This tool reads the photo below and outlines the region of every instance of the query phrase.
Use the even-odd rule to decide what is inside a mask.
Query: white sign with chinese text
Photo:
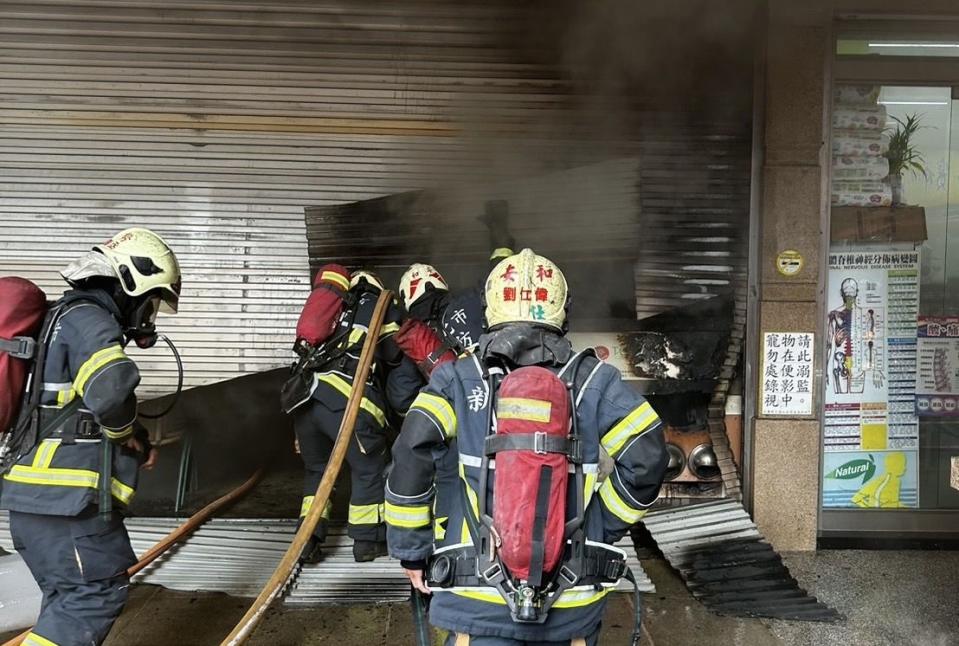
[[[800,416],[813,415],[813,398],[812,387],[814,334],[793,332],[764,332],[761,407],[761,415],[777,415]]]

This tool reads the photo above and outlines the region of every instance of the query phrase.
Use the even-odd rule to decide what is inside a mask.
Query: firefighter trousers
[[[351,492],[348,519],[348,533],[355,541],[385,541],[384,508],[385,473],[387,461],[387,448],[384,430],[368,415],[362,412],[358,415],[353,437],[350,442],[346,456],[351,476]],[[314,399],[297,410],[294,416],[294,428],[305,468],[304,487],[304,503],[301,507],[301,518],[306,515],[313,496],[326,469],[343,415],[343,402],[336,402],[330,405]],[[321,543],[326,538],[326,522],[320,522],[313,533]],[[324,519],[328,518],[328,510],[324,510]]]
[[[129,580],[125,572],[136,560],[120,515],[115,512],[109,520],[101,520],[93,507],[82,515],[69,517],[10,512],[10,530],[14,545],[30,570],[43,594],[40,615],[36,625],[24,641],[24,646],[64,646],[100,644],[104,640],[123,608],[127,599]]]

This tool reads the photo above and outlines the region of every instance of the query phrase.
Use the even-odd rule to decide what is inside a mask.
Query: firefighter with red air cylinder
[[[304,487],[300,515],[300,523],[310,510],[317,487],[326,469],[354,381],[359,358],[383,283],[375,274],[367,271],[349,272],[344,266],[331,264],[321,268],[316,277],[314,289],[304,306],[297,328],[297,339],[294,350],[300,357],[281,393],[281,407],[292,415],[298,448],[305,467]],[[348,534],[353,540],[353,557],[358,562],[371,561],[386,554],[383,514],[384,478],[387,461],[388,398],[382,384],[388,380],[388,373],[405,360],[392,337],[399,328],[400,311],[394,303],[388,311],[377,340],[375,367],[366,383],[354,431],[346,457],[351,472],[351,493],[348,514]],[[302,551],[301,562],[315,563],[323,559],[322,546],[326,538],[331,506],[329,500],[310,540]]]
[[[430,622],[451,632],[447,645],[518,646],[525,644],[597,644],[607,593],[620,577],[630,578],[624,552],[612,547],[642,516],[658,495],[667,461],[661,421],[646,401],[624,383],[616,369],[600,361],[590,352],[575,353],[565,335],[568,304],[567,284],[561,270],[547,258],[525,249],[500,261],[485,282],[486,334],[480,338],[475,353],[437,366],[410,408],[393,449],[394,466],[387,481],[385,514],[390,555],[400,560],[415,589],[431,595]],[[459,479],[438,478],[435,457],[456,439]],[[446,519],[434,517],[435,498],[445,499]],[[612,457],[612,471],[600,473],[600,460]]]

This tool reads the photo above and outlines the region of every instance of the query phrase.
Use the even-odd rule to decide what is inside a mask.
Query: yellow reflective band
[[[558,608],[567,608],[582,607],[602,600],[613,588],[607,587],[597,590],[590,587],[589,589],[573,589],[565,591],[556,602],[553,607]],[[450,591],[459,596],[471,599],[499,605],[506,605],[506,602],[499,593],[492,589],[487,590],[480,588],[451,588]]]
[[[654,424],[659,419],[648,402],[644,402],[617,424],[602,437],[602,444],[611,456],[615,456],[630,439],[642,433]]]
[[[123,429],[115,431],[101,426],[101,429],[108,439],[113,440],[122,440],[133,435],[133,426],[131,425]]]
[[[348,523],[352,525],[369,524],[377,524],[383,519],[384,513],[384,504],[356,505],[349,504]]]
[[[447,531],[448,516],[446,517],[439,517],[435,518],[433,526],[434,528],[434,539],[437,541],[441,541],[445,539]]]
[[[503,247],[494,249],[490,256],[489,260],[497,260],[505,258],[516,254],[514,252],[512,249]]]
[[[421,392],[410,407],[410,411],[417,410],[428,413],[438,424],[446,437],[451,438],[455,436],[456,432],[456,415],[451,405],[444,398],[424,392]]]
[[[392,323],[385,323],[381,326],[380,333],[380,337],[387,336],[387,335],[396,333],[400,329],[400,325],[394,322]]]
[[[58,644],[35,633],[31,632],[22,640],[21,644],[24,646],[58,646]]]
[[[629,525],[633,525],[637,522],[645,515],[647,510],[643,509],[638,510],[628,505],[614,488],[612,477],[606,479],[599,489],[600,497],[606,508],[618,518]]]
[[[465,490],[472,510],[473,518],[478,518],[479,514],[478,505],[478,499],[476,494],[467,481],[464,464],[460,463],[458,466],[460,479]],[[464,510],[464,519],[462,524],[460,542],[465,543],[471,543],[472,540],[469,531],[469,527],[465,515],[470,510]]]
[[[524,398],[515,398],[505,397],[498,400],[496,409],[497,419],[513,419],[545,423],[550,421],[552,403],[548,401]]]
[[[585,473],[584,496],[584,508],[588,506],[595,492],[597,479],[599,474],[597,473]]]
[[[317,379],[330,385],[348,398],[351,391],[351,384],[341,377],[335,374],[330,373],[328,374],[318,374]],[[384,411],[377,406],[367,398],[363,397],[361,401],[360,407],[371,415],[381,427],[386,424],[386,417]]]
[[[135,490],[115,478],[111,478],[111,492],[113,496],[125,504],[128,504],[135,494]]]
[[[360,344],[363,340],[368,330],[363,329],[359,329],[353,328],[350,333],[348,342],[350,346]]]
[[[31,466],[45,469],[50,467],[55,453],[60,444],[58,440],[44,440],[38,448]]]
[[[385,504],[385,520],[387,524],[396,527],[411,529],[415,529],[429,526],[431,520],[430,505],[402,506],[393,504],[388,501]]]
[[[307,515],[313,503],[314,499],[313,495],[303,497],[299,516],[304,517]],[[329,520],[331,515],[332,503],[329,499],[321,513],[321,519]]]
[[[349,280],[344,276],[336,272],[327,270],[321,273],[320,280],[334,283],[335,284],[345,291],[349,291]]]
[[[111,362],[127,359],[125,353],[120,345],[114,345],[100,350],[92,354],[80,367],[74,382],[74,390],[82,396],[87,382],[96,372]]]
[[[61,390],[57,392],[57,404],[60,408],[65,405],[74,399],[76,395],[76,391],[72,387],[65,390]]]
[[[99,473],[83,469],[51,468],[28,467],[23,465],[15,465],[3,479],[23,484],[51,486],[78,487],[97,489],[99,481]],[[112,477],[111,482],[111,491],[113,496],[125,504],[129,503],[135,493],[134,489]]]
[[[568,590],[562,594],[554,605],[555,608],[567,608],[582,607],[599,601],[612,591],[613,587],[604,587],[599,590],[592,589],[588,590]]]

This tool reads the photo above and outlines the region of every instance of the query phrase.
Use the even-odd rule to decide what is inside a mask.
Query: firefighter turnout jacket
[[[0,502],[0,508],[20,512],[61,516],[76,516],[97,500],[103,439],[121,445],[133,436],[137,409],[135,391],[140,379],[138,367],[124,352],[119,309],[107,293],[98,289],[68,291],[61,301],[63,309],[48,341],[46,359],[41,375],[43,389],[39,414],[39,425],[76,397],[82,397],[83,406],[16,463],[4,477]],[[139,466],[139,456],[133,451],[119,446],[113,453],[111,489],[114,500],[123,505],[129,504],[134,494]]]
[[[393,448],[394,467],[387,481],[386,518],[390,554],[415,570],[425,566],[432,555],[473,545],[464,513],[478,514],[478,495],[488,495],[488,508],[492,509],[492,490],[497,480],[509,487],[509,474],[491,471],[488,492],[478,492],[480,468],[488,426],[488,409],[492,398],[484,372],[530,365],[544,366],[568,381],[574,377],[564,373],[565,366],[579,364],[575,371],[575,409],[582,442],[586,513],[584,529],[587,541],[613,545],[638,521],[657,498],[666,465],[665,444],[661,421],[643,397],[622,381],[619,371],[589,354],[577,362],[567,339],[556,333],[519,326],[510,326],[482,338],[477,354],[439,366],[410,408],[399,437]],[[485,586],[435,587],[430,609],[431,622],[452,632],[533,641],[563,641],[592,634],[599,626],[610,587],[588,585],[569,588],[554,605],[544,624],[513,623],[505,602],[494,588]],[[459,480],[436,480],[436,460],[454,437],[458,448]],[[615,467],[603,480],[599,468],[601,450],[613,458]],[[434,518],[433,509],[443,509],[448,518]],[[575,516],[575,507],[568,503],[567,520]]]
[[[312,396],[335,412],[344,410],[352,387],[353,380],[378,297],[378,292],[364,291],[358,295],[356,303],[342,313],[332,339],[343,339],[345,351],[326,365],[317,368]],[[360,407],[360,413],[378,428],[387,426],[387,403],[383,391],[383,383],[390,371],[402,362],[403,355],[392,338],[400,326],[400,311],[394,302],[388,309],[381,327],[373,364]]]

